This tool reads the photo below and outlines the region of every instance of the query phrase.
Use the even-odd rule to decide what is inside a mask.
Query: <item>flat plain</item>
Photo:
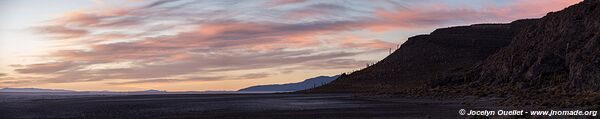
[[[348,94],[118,94],[68,94],[20,93],[1,93],[0,98],[0,117],[5,118],[97,118],[105,119],[110,118],[195,118],[216,118],[220,119],[241,118],[283,118],[287,119],[294,118],[452,118],[459,117],[458,110],[462,108],[479,108],[462,105],[458,102],[403,98],[364,98]]]

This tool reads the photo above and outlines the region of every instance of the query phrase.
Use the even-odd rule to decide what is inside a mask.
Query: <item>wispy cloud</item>
[[[272,74],[268,73],[249,73],[251,74],[246,74],[239,76],[239,78],[244,79],[254,79],[267,77]]]
[[[45,34],[49,35],[47,36],[53,37],[59,39],[64,39],[79,38],[84,36],[88,34],[89,32],[86,30],[82,29],[70,28],[66,26],[56,25],[57,26],[49,25],[48,26],[44,26],[33,28],[40,33]]]
[[[292,4],[296,4],[306,2],[306,0],[271,0],[273,1],[269,1],[264,4],[267,6],[273,7],[275,6],[279,6]]]
[[[92,9],[74,10],[54,19],[36,26],[34,30],[52,38],[54,42],[80,47],[65,49],[43,56],[50,57],[53,61],[34,64],[24,64],[19,67],[14,67],[16,72],[23,75],[43,75],[47,78],[33,81],[39,83],[56,83],[116,80],[111,84],[164,83],[170,82],[254,79],[266,78],[277,75],[286,75],[297,70],[355,69],[378,59],[364,57],[374,54],[386,54],[389,48],[394,48],[397,44],[389,43],[400,39],[380,39],[367,36],[347,35],[351,33],[378,35],[382,32],[397,32],[401,30],[431,28],[449,25],[483,22],[510,21],[518,18],[533,17],[578,2],[572,1],[548,0],[553,2],[532,3],[524,0],[509,1],[506,5],[485,4],[478,7],[460,6],[422,1],[315,1],[293,0],[257,1],[208,1],[161,0],[141,3],[141,5],[106,9]],[[552,6],[542,10],[531,9],[545,5]],[[270,73],[249,73],[250,70]],[[117,80],[128,80],[128,82],[118,82]],[[239,72],[231,77],[231,72]],[[14,83],[33,83],[30,81]]]
[[[182,79],[155,79],[143,80],[129,81],[125,82],[121,82],[109,83],[112,84],[118,85],[135,84],[152,83],[161,83],[178,82],[195,81],[206,81],[223,80],[227,78],[223,76],[218,76],[216,77],[193,77]]]

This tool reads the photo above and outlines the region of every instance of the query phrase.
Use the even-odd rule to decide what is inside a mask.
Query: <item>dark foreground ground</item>
[[[211,118],[216,119],[239,118],[333,118],[449,118],[459,117],[458,110],[462,108],[476,109],[483,106],[466,106],[457,101],[440,101],[421,99],[395,98],[380,98],[372,99],[360,98],[346,94],[157,94],[135,95],[75,95],[8,93],[0,93],[0,118],[99,118],[103,119],[110,118],[195,118]]]

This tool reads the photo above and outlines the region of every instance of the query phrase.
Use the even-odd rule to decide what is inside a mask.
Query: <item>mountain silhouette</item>
[[[598,104],[600,99],[595,92],[600,91],[600,6],[600,0],[587,0],[557,12],[552,12],[541,18],[534,24],[526,28],[513,39],[512,43],[470,69],[458,73],[454,73],[439,80],[432,81],[429,85],[437,90],[421,91],[425,92],[443,92],[451,90],[479,95],[510,95],[514,96],[513,100],[530,100],[539,99],[544,101],[531,102],[535,104],[546,105],[573,105]],[[575,95],[586,98],[574,102],[569,98]]]
[[[524,20],[518,20],[508,24],[478,24],[467,26],[463,26],[444,28],[438,29],[427,35],[418,35],[410,38],[398,49],[381,61],[363,69],[343,76],[329,84],[313,89],[306,91],[310,92],[339,93],[381,92],[385,92],[418,87],[422,86],[426,81],[442,77],[449,72],[455,71],[471,67],[475,63],[483,60],[511,42],[511,39],[526,26],[535,22],[535,19],[528,19]]]
[[[459,75],[450,76],[447,80],[441,80],[440,85],[456,82],[465,83],[465,82],[474,83],[481,85],[495,85],[510,84],[520,88],[559,88],[577,90],[600,90],[600,13],[600,0],[587,0],[578,4],[569,7],[561,11],[549,13],[542,18],[540,18],[538,23],[530,26],[523,32],[517,35],[511,44],[491,56],[471,69]]]
[[[239,91],[280,91],[284,92],[291,91],[305,90],[306,89],[312,88],[326,84],[336,79],[339,76],[335,75],[337,76],[320,76],[312,78],[307,79],[301,82],[284,84],[263,85],[253,86],[245,88],[238,90]]]
[[[375,64],[358,71],[346,74],[326,85],[312,89],[300,91],[311,93],[332,93],[336,92],[353,93],[393,93],[401,95],[455,97],[461,97],[469,95],[482,96],[508,97],[506,101],[515,104],[530,104],[546,106],[558,106],[565,107],[590,104],[598,104],[600,99],[596,92],[600,90],[600,6],[600,0],[586,0],[557,12],[552,12],[541,18],[519,20],[506,24],[481,24],[438,29],[428,35],[420,35],[412,37],[392,54]],[[582,99],[570,98],[574,96],[587,97]]]

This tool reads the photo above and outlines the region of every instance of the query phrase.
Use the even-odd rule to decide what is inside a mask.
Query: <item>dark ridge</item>
[[[578,107],[586,107],[598,109],[600,102],[600,10],[600,0],[587,0],[560,11],[549,13],[545,16],[516,35],[511,44],[505,47],[473,67],[460,71],[451,73],[437,80],[433,80],[424,87],[397,92],[398,94],[439,96],[444,97],[461,97],[469,95],[484,97],[507,97],[503,104],[518,105],[530,105],[571,108]]]
[[[281,92],[292,91],[304,90],[307,89],[312,88],[326,84],[336,79],[339,75],[335,75],[337,76],[320,76],[307,79],[301,82],[282,84],[262,85],[253,86],[245,88],[238,90],[239,91],[283,91]]]
[[[455,71],[470,67],[475,63],[481,61],[501,48],[506,46],[510,43],[512,38],[526,26],[537,21],[533,19],[515,21],[507,24],[478,24],[474,25],[453,27],[438,29],[428,35],[420,35],[409,38],[402,46],[387,57],[379,62],[363,69],[349,74],[345,74],[330,83],[323,86],[300,92],[325,93],[359,93],[382,92],[393,92],[400,89],[414,88],[422,86],[424,82],[444,76],[448,72]]]
[[[592,92],[600,90],[600,16],[600,8],[596,7],[600,5],[600,1],[596,0],[587,0],[578,4],[569,7],[561,11],[550,13],[546,16],[540,19],[539,22],[527,28],[524,32],[517,35],[512,43],[487,59],[475,67],[461,74],[455,74],[432,84],[435,86],[470,85],[476,85],[507,88],[515,88],[515,90],[538,90],[550,92],[575,91],[579,92],[588,91]]]

